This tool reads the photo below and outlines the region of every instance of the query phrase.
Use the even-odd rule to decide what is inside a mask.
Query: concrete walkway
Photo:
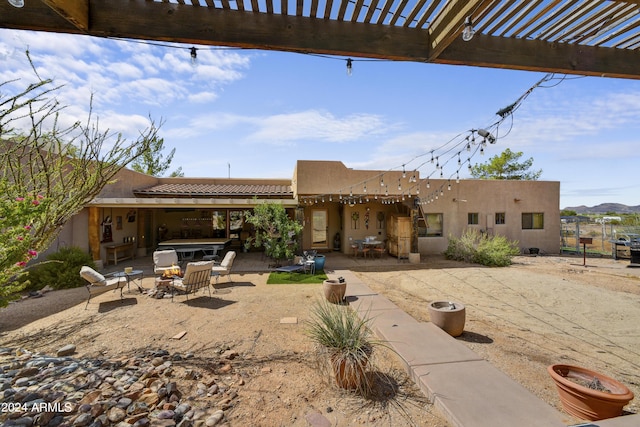
[[[425,394],[451,423],[457,427],[563,427],[569,425],[580,425],[592,427],[640,427],[640,414],[632,415],[583,424],[575,424],[570,416],[553,408],[483,359],[466,346],[431,323],[418,322],[382,295],[374,292],[348,270],[334,270],[330,278],[344,277],[348,283],[346,297],[352,307],[362,316],[370,316],[372,329],[380,339],[387,341],[401,359],[407,372]]]

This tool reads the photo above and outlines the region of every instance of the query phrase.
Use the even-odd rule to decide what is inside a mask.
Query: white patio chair
[[[209,296],[211,297],[210,283],[211,281],[211,269],[214,265],[214,261],[201,261],[197,262],[191,262],[187,264],[183,278],[174,278],[171,286],[175,291],[185,292],[187,301],[189,293],[194,293],[201,289],[206,287],[209,291]],[[173,293],[172,291],[172,301],[173,299]]]
[[[179,264],[177,252],[173,249],[166,250],[158,250],[153,253],[154,273],[162,275],[167,270],[175,269]]]
[[[124,287],[127,283],[126,276],[118,277],[107,277],[88,266],[82,266],[80,270],[80,276],[88,282],[89,282],[86,286],[89,295],[84,309],[86,309],[92,296],[100,294],[110,290],[120,289],[120,298],[123,299],[123,295],[122,292]]]
[[[216,277],[216,285],[218,282],[221,275],[226,275],[231,283],[232,281],[230,275],[230,271],[232,267],[234,260],[236,256],[236,251],[228,251],[225,255],[222,261],[219,265],[214,265],[211,270],[211,275]]]

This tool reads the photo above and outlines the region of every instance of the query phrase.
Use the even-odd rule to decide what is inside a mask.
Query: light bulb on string
[[[196,65],[197,61],[197,50],[195,47],[191,47],[190,50],[191,61],[192,65]]]
[[[471,16],[467,16],[464,23],[464,29],[463,27],[462,37],[463,41],[467,42],[471,40],[472,40],[473,37],[475,33]]]
[[[398,179],[398,191],[401,191],[402,190],[401,183],[400,179]]]
[[[365,182],[363,189],[363,192],[366,193],[367,193],[367,187]]]
[[[403,163],[402,168],[403,168],[402,173],[402,177],[403,179],[407,177],[406,176],[405,166]]]
[[[430,187],[430,180],[428,179],[426,184],[426,188],[429,189]]]
[[[346,64],[347,71],[347,75],[350,76],[352,75],[352,59],[350,58],[348,58]]]
[[[450,192],[451,188],[451,184],[449,179],[447,190],[448,189]]]

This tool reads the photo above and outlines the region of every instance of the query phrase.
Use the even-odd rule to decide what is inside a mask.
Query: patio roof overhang
[[[186,198],[96,198],[86,205],[89,207],[109,207],[160,208],[181,208],[190,209],[197,208],[201,209],[212,208],[252,208],[266,201],[264,199],[230,198]],[[297,199],[277,199],[268,199],[269,203],[276,203],[281,204],[285,207],[296,207],[298,203]]]

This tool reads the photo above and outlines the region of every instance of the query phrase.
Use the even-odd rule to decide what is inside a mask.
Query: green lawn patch
[[[323,283],[324,280],[327,280],[327,277],[323,270],[321,270],[312,275],[302,272],[272,272],[267,280],[267,284],[316,284]]]

